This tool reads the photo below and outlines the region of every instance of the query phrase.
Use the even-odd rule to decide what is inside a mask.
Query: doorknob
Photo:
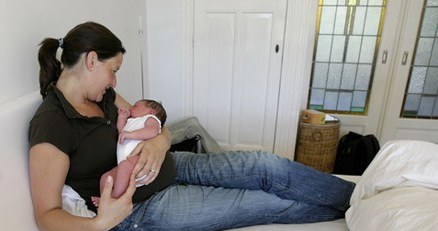
[[[279,49],[279,45],[277,44],[275,48],[275,52],[278,53]]]

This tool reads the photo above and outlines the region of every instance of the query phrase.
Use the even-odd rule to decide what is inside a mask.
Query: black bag
[[[200,153],[204,152],[201,142],[201,137],[198,135],[193,136],[195,137],[189,138],[188,138],[178,143],[171,145],[171,146],[169,150],[170,152],[181,151],[186,151],[196,153]]]
[[[375,136],[371,134],[364,136],[350,131],[349,133],[343,136],[340,140],[338,145],[336,159],[333,174],[359,175],[363,175],[362,174],[371,162],[377,153],[380,149],[379,142]]]

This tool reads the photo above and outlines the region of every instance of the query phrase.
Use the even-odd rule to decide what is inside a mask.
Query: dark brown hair
[[[69,68],[76,64],[83,53],[87,53],[94,50],[97,53],[99,61],[103,61],[110,58],[114,57],[119,53],[124,54],[126,51],[122,45],[121,41],[108,29],[102,25],[94,22],[86,22],[75,27],[67,33],[65,37],[60,39],[48,38],[44,39],[39,45],[41,46],[39,50],[38,57],[40,68],[39,78],[40,86],[40,93],[44,99],[47,92],[47,88],[52,82],[56,82],[61,74],[62,68],[61,63],[65,67]],[[60,61],[56,59],[56,54],[58,47],[63,49]]]
[[[161,126],[163,126],[166,121],[167,117],[166,111],[165,110],[162,104],[154,100],[148,99],[139,100],[144,103],[146,107],[150,108],[155,110],[155,115],[161,122]]]

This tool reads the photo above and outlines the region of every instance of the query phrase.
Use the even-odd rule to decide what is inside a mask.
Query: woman
[[[102,174],[117,165],[116,158],[117,130],[116,126],[117,108],[132,106],[115,92],[117,71],[121,66],[125,51],[119,39],[103,26],[92,22],[88,22],[75,27],[62,39],[44,39],[39,52],[41,93],[44,99],[31,122],[29,131],[30,147],[30,175],[32,198],[38,227],[43,230],[216,230],[267,223],[301,223],[331,220],[343,217],[353,190],[354,184],[269,153],[261,152],[231,152],[201,155],[185,152],[167,153],[170,143],[170,132],[164,127],[161,134],[154,138],[140,143],[131,155],[140,155],[139,160],[132,174],[127,192],[117,199],[111,198],[113,179],[108,176],[98,208],[94,207],[89,197],[99,195],[99,179]],[[64,184],[69,185],[85,199],[89,208],[98,212],[95,218],[83,218],[71,215],[61,209],[61,191]],[[61,63],[55,59],[58,47],[63,50]],[[136,190],[135,183],[145,184]],[[134,181],[145,177],[139,182]]]

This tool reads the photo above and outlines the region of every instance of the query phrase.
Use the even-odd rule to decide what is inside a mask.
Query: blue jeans
[[[227,152],[220,154],[196,154],[185,152],[177,152],[173,154],[177,168],[176,183],[157,193],[148,200],[134,205],[133,213],[112,230],[220,230],[260,224],[277,223],[304,223],[326,221],[341,218],[348,207],[350,197],[355,185],[352,183],[278,156],[260,151],[254,152]]]

